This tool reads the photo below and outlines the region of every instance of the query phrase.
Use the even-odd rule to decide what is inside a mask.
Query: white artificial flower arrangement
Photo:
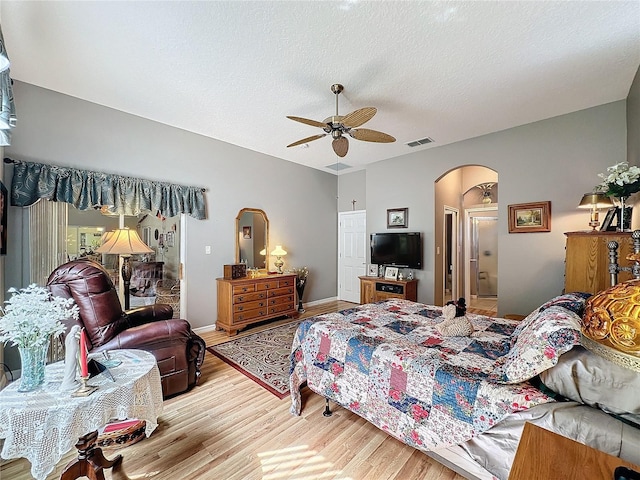
[[[640,168],[636,166],[631,166],[626,162],[621,162],[607,168],[607,172],[598,175],[604,181],[595,188],[600,191],[609,196],[618,197],[627,197],[634,193],[640,191]]]
[[[10,342],[19,347],[31,347],[42,346],[48,343],[50,336],[63,334],[65,327],[61,321],[68,318],[77,319],[79,311],[72,298],[66,299],[59,297],[54,297],[48,289],[34,284],[19,290],[12,288],[7,291],[13,295],[5,303],[5,308],[0,307],[0,342]]]

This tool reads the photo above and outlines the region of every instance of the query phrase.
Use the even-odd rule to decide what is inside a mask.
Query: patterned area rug
[[[208,351],[215,355],[281,399],[289,395],[289,357],[294,336],[300,322],[296,321],[223,343],[215,346],[207,347]]]

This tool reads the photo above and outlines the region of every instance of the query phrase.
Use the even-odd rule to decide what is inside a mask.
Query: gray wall
[[[235,217],[243,207],[264,209],[270,221],[270,245],[281,244],[288,251],[284,268],[307,265],[310,271],[309,283],[305,291],[305,302],[336,297],[337,216],[336,207],[337,185],[336,176],[94,104],[16,81],[13,88],[19,119],[10,147],[5,148],[5,156],[17,159],[81,168],[206,188],[207,220],[186,219],[186,291],[188,319],[194,327],[212,326],[216,319],[216,278],[222,276],[223,265],[235,262]],[[22,242],[19,208],[13,207],[11,214],[16,224],[10,232],[10,256],[15,254]],[[14,263],[6,272],[6,285],[23,286],[25,281],[20,266]],[[205,254],[206,245],[213,247],[210,255]],[[5,168],[5,179],[9,176],[12,167]]]
[[[419,281],[418,300],[425,303],[434,303],[435,253],[434,182],[447,171],[466,165],[483,165],[498,172],[500,187],[499,212],[499,292],[499,315],[510,313],[527,314],[546,300],[562,292],[564,280],[565,231],[588,230],[588,215],[576,208],[583,194],[592,190],[600,181],[598,176],[607,166],[626,160],[626,101],[620,101],[453,144],[425,150],[369,165],[366,170],[367,229],[369,233],[386,230],[386,208],[409,207],[409,230],[424,232],[425,268],[415,272]],[[552,204],[551,233],[508,234],[508,205],[547,200]],[[341,188],[340,197],[350,197],[349,193]]]

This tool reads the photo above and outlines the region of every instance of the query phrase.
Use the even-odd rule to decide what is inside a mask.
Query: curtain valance
[[[135,216],[142,212],[151,212],[155,215],[158,210],[165,218],[184,213],[198,219],[206,219],[204,193],[203,188],[177,185],[168,183],[45,164],[4,159],[14,164],[10,203],[14,206],[30,206],[40,198],[72,204],[80,210],[94,209],[106,206],[111,213]]]

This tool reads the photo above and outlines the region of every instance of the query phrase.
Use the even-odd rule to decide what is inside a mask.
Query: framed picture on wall
[[[7,249],[7,217],[8,197],[8,193],[6,188],[2,182],[0,182],[0,255],[6,255]]]
[[[551,231],[551,201],[544,201],[538,202],[509,205],[509,233],[520,233],[547,232]]]
[[[251,226],[245,226],[243,227],[242,228],[243,234],[243,238],[246,239],[250,239],[252,238],[251,233]]]
[[[408,208],[398,208],[396,209],[387,209],[387,228],[408,228]]]
[[[368,276],[373,277],[378,277],[378,265],[376,264],[369,264],[368,267]]]
[[[170,231],[166,233],[166,239],[165,237],[166,243],[166,245],[169,247],[174,247],[175,245],[175,232],[171,231]]]

